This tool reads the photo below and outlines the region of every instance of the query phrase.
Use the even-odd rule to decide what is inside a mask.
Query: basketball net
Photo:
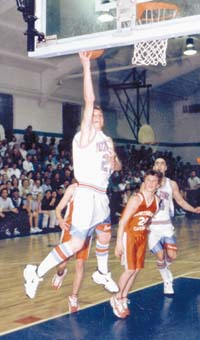
[[[156,39],[158,40],[146,41],[141,41],[135,44],[133,52],[132,64],[141,65],[158,65],[159,63],[163,66],[166,66],[166,54],[168,43],[168,39]],[[178,6],[170,3],[154,2],[144,3],[137,4],[137,20],[138,24],[144,24],[162,21],[171,19],[176,17],[178,12]]]
[[[141,65],[158,65],[159,63],[163,66],[166,66],[166,54],[168,42],[168,39],[162,39],[164,40],[143,41],[140,42],[135,44],[133,53],[132,64]]]

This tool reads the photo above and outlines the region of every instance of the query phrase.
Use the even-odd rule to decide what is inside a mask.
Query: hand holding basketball
[[[104,52],[104,50],[100,49],[102,50],[95,50],[89,51],[79,52],[79,55],[81,59],[96,59],[102,56]]]

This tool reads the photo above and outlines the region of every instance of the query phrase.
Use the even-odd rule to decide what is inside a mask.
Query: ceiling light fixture
[[[108,12],[104,12],[98,16],[98,20],[103,23],[106,22],[110,22],[114,20],[114,17]]]
[[[110,22],[114,20],[114,19],[113,15],[109,12],[110,8],[110,5],[111,1],[109,0],[101,0],[101,5],[103,5],[102,10],[101,8],[101,13],[98,17],[98,21],[103,22],[101,23]]]
[[[191,56],[196,54],[197,52],[197,51],[194,46],[194,42],[193,38],[187,38],[186,43],[186,47],[184,51],[184,55]]]

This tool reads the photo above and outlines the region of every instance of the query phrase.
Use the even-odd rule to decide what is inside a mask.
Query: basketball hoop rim
[[[146,3],[141,3],[137,4],[137,20],[143,19],[142,18],[142,14],[143,16],[144,11],[163,10],[169,10],[174,11],[172,12],[177,14],[175,15],[173,14],[168,16],[167,18],[168,20],[177,15],[178,12],[180,11],[178,6],[175,4],[160,2],[144,2]],[[150,21],[151,20],[152,22],[152,18],[149,21],[146,17],[146,22]],[[156,19],[158,21],[159,21],[157,17]],[[165,19],[166,21],[166,18]]]

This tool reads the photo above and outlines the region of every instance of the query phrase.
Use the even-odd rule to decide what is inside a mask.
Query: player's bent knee
[[[100,243],[105,244],[109,243],[111,239],[111,233],[107,233],[103,232],[97,235],[97,239]]]
[[[177,257],[177,253],[175,251],[174,253],[170,253],[170,256],[168,253],[168,260],[169,262],[173,262],[176,258]]]
[[[176,259],[177,255],[177,250],[175,249],[169,249],[168,247],[167,252],[167,260],[170,262],[174,261]]]

